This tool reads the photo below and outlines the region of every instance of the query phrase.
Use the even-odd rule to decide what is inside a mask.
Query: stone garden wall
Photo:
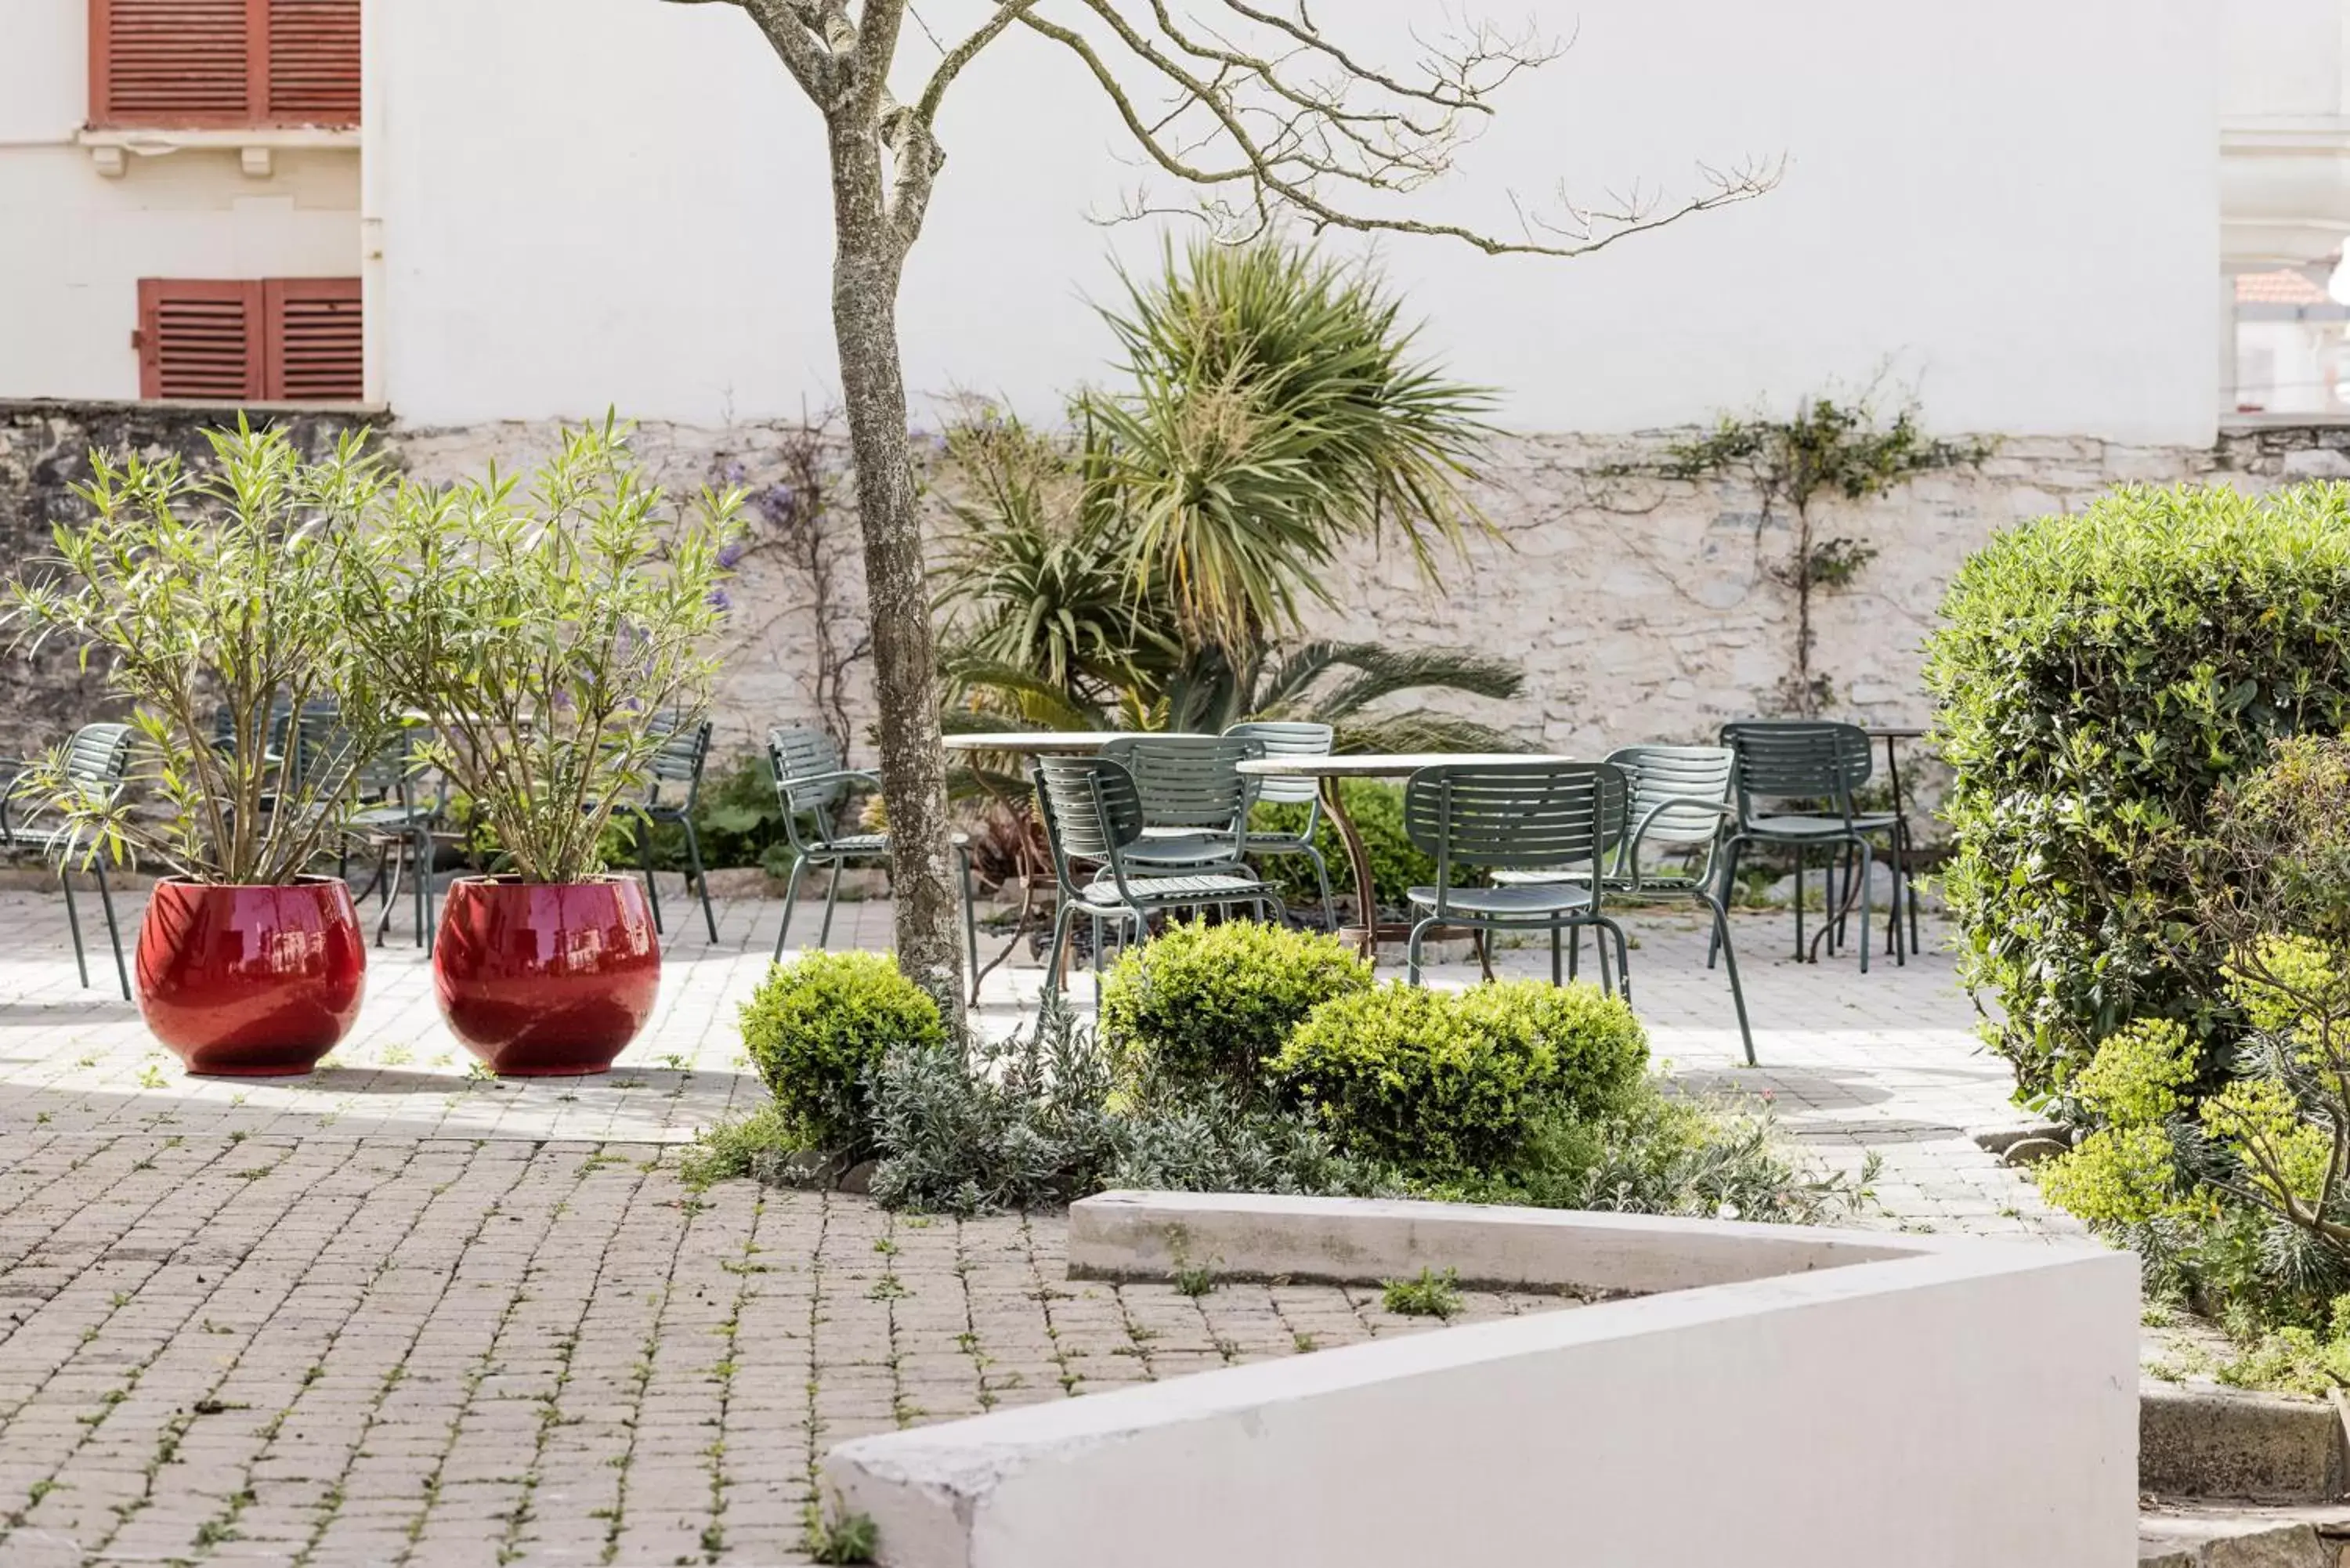
[[[1794,657],[1796,596],[1773,572],[1791,552],[1791,519],[1741,481],[1648,477],[1673,431],[1632,437],[1512,437],[1496,453],[1483,502],[1497,529],[1429,587],[1399,550],[1352,561],[1315,630],[1408,645],[1462,644],[1522,660],[1528,691],[1498,719],[1530,742],[1582,754],[1636,739],[1700,740],[1725,718],[1783,711]],[[2126,447],[2093,439],[2005,438],[1979,464],[1926,473],[1880,500],[1814,510],[1814,537],[1846,537],[1875,551],[1845,587],[1815,591],[1814,669],[1831,693],[1825,711],[1868,722],[1923,722],[1929,705],[1917,680],[1920,645],[1951,572],[1994,531],[2043,513],[2076,507],[2114,483],[2220,480],[2259,489],[2301,478],[2350,477],[2350,426],[2291,426],[2230,431],[2211,449]],[[751,546],[733,591],[734,629],[717,713],[724,745],[747,751],[768,723],[830,715],[852,734],[862,762],[871,711],[853,505],[840,493],[809,528],[805,433],[791,426],[748,424],[712,430],[655,424],[639,431],[639,447],[674,486],[743,483],[756,493]],[[38,556],[49,517],[77,514],[69,485],[86,475],[88,448],[202,451],[201,431],[234,410],[131,404],[0,403],[0,544],[13,564]],[[521,423],[387,431],[395,461],[418,477],[441,478],[527,464],[550,449],[554,427]],[[0,753],[38,743],[101,707],[97,680],[55,657],[6,663]],[[330,440],[348,417],[276,410],[310,444]],[[837,676],[839,691],[820,691],[819,670]]]

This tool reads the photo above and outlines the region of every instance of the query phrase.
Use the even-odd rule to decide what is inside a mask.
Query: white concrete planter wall
[[[1203,1564],[1399,1568],[1468,1563],[1638,1568],[1737,1563],[1743,1568],[2120,1568],[2135,1557],[2137,1267],[2132,1256],[2081,1247],[1412,1203],[1120,1193],[1080,1203],[1071,1215],[1072,1274],[1163,1278],[1177,1254],[1229,1276],[1375,1279],[1455,1266],[1467,1280],[1660,1293],[1297,1357],[842,1444],[826,1461],[840,1505],[877,1521],[884,1562],[899,1568],[1200,1568]]]

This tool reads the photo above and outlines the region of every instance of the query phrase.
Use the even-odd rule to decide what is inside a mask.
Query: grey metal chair
[[[1326,929],[1338,929],[1326,858],[1313,842],[1320,820],[1322,805],[1317,781],[1308,778],[1262,778],[1257,781],[1256,800],[1259,804],[1305,805],[1307,817],[1296,833],[1247,832],[1243,848],[1249,857],[1303,856],[1313,865],[1319,893]],[[1331,725],[1312,722],[1253,721],[1234,724],[1223,732],[1225,737],[1253,740],[1263,745],[1264,757],[1329,755],[1336,734]]]
[[[66,899],[69,928],[81,986],[89,987],[86,953],[70,874],[72,858],[84,846],[71,828],[63,824],[44,826],[38,807],[19,816],[14,807],[25,763],[0,763],[6,775],[0,783],[0,850],[33,853],[54,858]],[[110,800],[126,787],[128,768],[136,732],[129,723],[104,722],[82,726],[66,744],[66,777],[80,789]],[[92,860],[91,867],[101,902],[123,997],[133,996],[102,856]]]
[[[1104,743],[1097,755],[1127,769],[1133,782],[1142,814],[1143,832],[1122,856],[1127,865],[1159,868],[1232,864],[1241,860],[1249,810],[1257,795],[1257,782],[1237,773],[1237,763],[1264,755],[1263,742],[1249,738],[1132,734]]]
[[[370,893],[380,892],[382,905],[376,933],[377,946],[385,941],[404,872],[409,878],[417,944],[431,953],[435,935],[432,922],[434,828],[447,808],[448,784],[442,779],[429,802],[424,798],[416,772],[413,737],[402,733],[359,764],[359,802],[349,820],[341,874],[348,879],[348,855],[350,845],[377,851],[377,866],[368,888],[355,896],[361,901]]]
[[[1722,842],[1736,808],[1731,803],[1735,758],[1728,747],[1641,744],[1615,749],[1603,760],[1625,773],[1630,792],[1627,815],[1631,826],[1603,880],[1607,890],[1633,897],[1679,893],[1693,897],[1711,916],[1713,940],[1725,962],[1746,1061],[1754,1066],[1756,1059],[1724,903],[1718,888]],[[1511,870],[1495,873],[1494,881],[1503,884],[1568,879],[1555,870]],[[1679,866],[1647,863],[1642,853],[1656,848],[1680,861]],[[1575,974],[1580,942],[1580,929],[1569,934],[1569,976]]]
[[[648,898],[658,932],[664,929],[656,882],[651,826],[663,823],[682,828],[692,887],[698,891],[710,941],[717,941],[717,930],[705,868],[702,863],[694,818],[700,786],[711,743],[712,725],[706,719],[690,724],[673,720],[658,722],[664,738],[647,766],[643,798],[620,805],[615,813],[634,818]]]
[[[887,833],[842,832],[835,816],[853,784],[866,784],[878,792],[880,779],[870,772],[847,769],[829,732],[816,726],[796,725],[773,728],[768,733],[767,754],[794,857],[786,883],[784,912],[774,951],[775,961],[782,958],[803,875],[811,865],[830,871],[818,946],[827,944],[837,901],[839,872],[852,863],[889,865],[892,848]],[[968,957],[975,1002],[978,971],[975,914],[967,836],[958,833],[952,836],[960,874]]]
[[[1482,930],[1546,930],[1551,936],[1553,983],[1565,982],[1561,934],[1589,926],[1616,940],[1617,988],[1629,1000],[1628,947],[1620,926],[1603,912],[1606,873],[1625,831],[1628,784],[1623,771],[1608,763],[1523,763],[1440,765],[1419,770],[1406,782],[1404,830],[1415,846],[1436,860],[1436,883],[1408,889],[1410,905],[1427,911],[1413,926],[1407,950],[1408,980],[1419,984],[1421,946],[1429,930],[1446,923]],[[1502,882],[1487,887],[1455,886],[1455,868],[1545,872],[1544,879]],[[1602,985],[1610,985],[1603,961]]]
[[[1863,938],[1858,949],[1860,972],[1869,970],[1868,929],[1873,919],[1874,836],[1883,835],[1898,849],[1899,822],[1891,813],[1864,813],[1856,808],[1854,796],[1872,772],[1872,750],[1866,732],[1856,725],[1828,721],[1742,721],[1722,725],[1721,741],[1735,752],[1733,830],[1724,845],[1721,887],[1724,895],[1734,883],[1740,860],[1750,845],[1774,845],[1794,849],[1796,867],[1794,958],[1805,960],[1804,885],[1810,852],[1824,849],[1829,857],[1822,871],[1826,908],[1822,932],[1833,955],[1853,898],[1850,882],[1840,901],[1833,888],[1835,868],[1846,853],[1857,863]],[[1906,953],[1896,939],[1896,963],[1906,963]],[[1902,891],[1897,881],[1893,895],[1898,910]],[[1902,859],[1893,856],[1898,878]]]
[[[1253,904],[1259,918],[1281,910],[1277,891],[1235,858],[1220,863],[1195,863],[1177,871],[1134,860],[1132,851],[1145,841],[1144,809],[1135,776],[1121,763],[1105,756],[1038,758],[1032,774],[1050,849],[1059,895],[1046,964],[1045,994],[1058,994],[1061,960],[1076,917],[1114,921],[1142,934],[1151,915],[1169,909]],[[1082,880],[1074,866],[1079,861],[1097,862],[1100,869]],[[1097,939],[1093,957],[1097,971],[1103,944]]]

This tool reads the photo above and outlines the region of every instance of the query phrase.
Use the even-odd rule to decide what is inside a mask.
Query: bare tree
[[[976,58],[1014,28],[1051,42],[1105,95],[1148,165],[1198,192],[1200,213],[1224,236],[1242,239],[1274,224],[1443,237],[1490,253],[1569,257],[1768,190],[1778,171],[1763,165],[1702,171],[1703,193],[1669,204],[1637,190],[1583,206],[1560,191],[1549,213],[1517,207],[1508,233],[1414,219],[1388,200],[1445,174],[1463,137],[1492,112],[1491,96],[1514,75],[1555,57],[1560,47],[1533,32],[1507,34],[1482,25],[1432,44],[1408,71],[1383,69],[1327,36],[1300,0],[989,0],[982,20],[938,44],[936,60],[910,101],[890,90],[905,24],[930,30],[909,0],[674,0],[736,5],[748,14],[826,123],[836,226],[833,311],[866,558],[884,790],[893,844],[897,950],[900,968],[959,1017],[960,966],[931,620],[911,470],[895,306],[905,257],[918,237],[945,155],[934,130],[944,96]],[[1153,211],[1147,189],[1128,202],[1129,213]]]

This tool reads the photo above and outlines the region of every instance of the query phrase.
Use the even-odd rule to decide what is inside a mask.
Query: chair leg
[[[1582,931],[1582,928],[1578,925],[1570,927],[1567,933],[1568,946],[1566,975],[1570,983],[1579,979],[1579,964]]]
[[[65,898],[69,927],[81,987],[88,990],[89,984],[84,944],[78,925],[78,912],[68,869],[62,862],[58,868],[60,883]]]
[[[1607,937],[1612,933],[1616,945],[1616,992],[1627,1005],[1632,1000],[1629,974],[1627,939],[1620,924],[1608,917],[1599,916],[1594,921],[1601,929],[1600,944],[1604,953]]]
[[[1563,930],[1559,926],[1555,925],[1551,929],[1550,937],[1552,981],[1555,987],[1564,984],[1563,969]]]
[[[963,920],[966,937],[967,972],[972,976],[970,998],[972,1005],[976,1006],[979,1001],[978,977],[980,970],[976,942],[975,907],[971,857],[967,846],[957,849],[960,870]]]
[[[432,918],[433,858],[433,845],[429,826],[419,826],[411,846],[413,862],[411,879],[416,924],[416,942],[430,957],[434,939]]]
[[[691,819],[682,819],[689,860],[694,886],[699,894],[710,941],[714,944],[719,938],[705,872],[699,855],[698,836]]]
[[[828,948],[829,933],[833,920],[842,873],[846,869],[843,863],[835,861],[829,868],[826,899],[820,930],[818,950]]]
[[[94,873],[114,958],[122,995],[126,1001],[132,999],[132,988],[129,979],[116,918],[102,861],[94,863]]]
[[[380,886],[382,893],[374,945],[380,948],[385,943],[395,908],[401,860],[399,841],[386,838],[380,846],[378,866],[374,884]]]
[[[1731,940],[1725,909],[1718,900],[1700,893],[1700,898],[1711,912],[1715,934],[1721,948],[1729,979],[1747,1064],[1752,1066],[1757,1064],[1748,1016]]]
[[[781,962],[796,897],[807,862],[806,856],[795,854],[787,877],[782,917],[772,961]]]
[[[1334,934],[1339,929],[1335,912],[1335,906],[1326,857],[1312,844],[1306,843],[1304,850],[1315,868],[1326,929]]]
[[[647,890],[648,899],[658,934],[665,934],[654,867],[655,857],[651,822],[648,819],[639,818],[636,825],[639,851],[639,857]]]
[[[1414,923],[1407,942],[1407,983],[1417,987],[1422,983],[1421,950],[1424,935],[1435,924],[1436,917],[1432,914]]]
[[[1046,955],[1045,982],[1042,993],[1047,998],[1057,997],[1061,992],[1060,976],[1061,959],[1066,944],[1074,907],[1064,901],[1055,910],[1052,936]]]
[[[1918,900],[1914,870],[1915,841],[1905,821],[1902,828],[1905,846],[1903,879],[1908,888],[1908,903],[1909,950],[1913,954],[1921,951],[1918,931]]]
[[[1735,886],[1738,865],[1743,846],[1743,840],[1733,836],[1722,846],[1721,866],[1718,875],[1717,901],[1727,907],[1731,890]],[[1707,962],[1708,969],[1713,968],[1721,947],[1719,933],[1710,942]]]
[[[1803,847],[1797,846],[1795,850],[1794,922],[1795,938],[1794,958],[1797,963],[1805,961],[1806,952],[1804,939],[1804,904],[1806,857]]]
[[[1865,975],[1869,971],[1870,944],[1866,936],[1873,921],[1873,891],[1872,887],[1873,850],[1864,838],[1856,842],[1855,847],[1860,873],[1860,924],[1865,937],[1858,945],[1859,972]]]

